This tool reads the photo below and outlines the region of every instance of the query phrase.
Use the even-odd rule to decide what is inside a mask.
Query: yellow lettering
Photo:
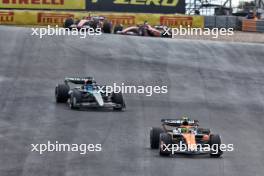
[[[179,0],[116,0],[112,3],[117,4],[123,4],[140,5],[147,5],[164,6],[168,6],[175,7],[178,3]],[[98,0],[92,0],[94,2]]]
[[[178,4],[178,0],[171,0],[173,1],[169,0],[163,0],[161,4],[163,6],[176,6]],[[170,1],[172,2],[169,2]]]
[[[138,5],[145,5],[146,0],[131,0],[131,4]]]
[[[157,6],[161,5],[160,4],[160,0],[147,0],[146,3],[146,5],[150,5],[153,4]]]
[[[126,0],[116,0],[112,3],[117,4],[128,4],[130,3]]]

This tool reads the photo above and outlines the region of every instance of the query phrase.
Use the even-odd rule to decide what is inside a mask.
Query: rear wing
[[[161,121],[163,125],[171,126],[176,127],[181,126],[184,121],[185,120],[179,119],[162,119]],[[199,122],[198,120],[188,120],[188,125],[191,126],[197,126]]]
[[[93,77],[66,77],[64,80],[64,81],[66,84],[70,82],[70,83],[77,84],[83,84],[86,82],[84,81],[91,80],[94,84],[95,82]]]

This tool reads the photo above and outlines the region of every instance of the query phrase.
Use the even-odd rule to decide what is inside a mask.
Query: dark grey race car
[[[58,84],[55,89],[55,94],[56,102],[59,103],[64,103],[68,102],[71,109],[78,109],[82,107],[104,107],[113,108],[113,110],[122,111],[126,106],[123,98],[122,93],[118,93],[110,92],[112,93],[107,93],[105,87],[97,84],[96,83],[92,77],[86,77],[84,78],[76,77],[74,78],[65,78],[64,83],[65,84]],[[72,88],[70,88],[70,83],[77,85],[81,85],[80,86]]]

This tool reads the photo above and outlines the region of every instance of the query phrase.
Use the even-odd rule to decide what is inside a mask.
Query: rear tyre
[[[104,33],[111,33],[112,31],[112,24],[109,22],[104,22],[103,25],[103,29],[102,29]]]
[[[217,134],[213,134],[211,135],[210,136],[210,140],[209,142],[211,147],[211,151],[210,156],[216,158],[220,157],[223,153],[223,151],[221,151],[220,147],[221,143],[221,139],[219,135]]]
[[[165,146],[164,148],[164,145],[168,146],[169,144],[171,148],[172,142],[172,140],[170,135],[166,133],[162,133],[160,134],[159,145],[160,156],[169,156],[171,153],[171,151],[167,150]]]
[[[58,84],[60,85],[56,86],[55,90],[55,94],[56,102],[59,103],[66,103],[69,97],[69,93],[68,95],[70,89],[68,85],[64,84]]]
[[[70,29],[70,26],[74,24],[74,20],[71,18],[67,18],[64,23],[64,28],[66,28]]]
[[[73,91],[70,96],[70,104],[69,104],[71,109],[79,109],[79,105],[77,104],[81,103],[81,92],[77,90],[73,90]]]
[[[151,149],[158,149],[159,147],[159,140],[160,134],[164,131],[160,128],[154,127],[152,129],[151,127],[150,134],[150,145]]]
[[[112,96],[112,102],[118,105],[115,107],[113,107],[113,110],[122,111],[123,108],[125,108],[125,104],[122,93],[121,92],[119,93],[113,93]]]

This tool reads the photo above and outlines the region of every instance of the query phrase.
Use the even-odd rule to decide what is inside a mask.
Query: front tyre
[[[74,22],[73,18],[70,17],[66,19],[64,23],[64,28],[70,29],[71,27],[74,23]]]
[[[164,131],[160,128],[154,127],[152,129],[151,127],[150,134],[150,145],[151,149],[158,149],[159,147],[159,140],[160,134]]]
[[[211,136],[210,134],[210,139],[209,144],[210,142],[211,151],[210,156],[215,158],[219,158],[223,153],[223,150],[222,152],[220,148],[221,144],[221,139],[219,135],[217,134],[212,134]]]
[[[113,103],[117,104],[115,105],[117,106],[113,107],[113,110],[122,111],[123,108],[125,108],[125,104],[122,93],[121,92],[119,93],[113,93],[111,98]]]
[[[69,93],[68,95],[70,88],[68,85],[64,84],[58,84],[60,85],[56,86],[55,91],[55,98],[57,103],[66,103],[69,97]]]
[[[172,153],[171,150],[172,143],[172,139],[170,135],[166,133],[162,133],[160,134],[159,145],[159,152],[160,156],[168,156]],[[169,148],[170,148],[170,150],[166,149]],[[168,147],[165,147],[166,146]]]
[[[80,106],[79,105],[81,102],[81,92],[77,90],[73,90],[73,91],[70,96],[70,102],[69,104],[71,109],[79,109]]]

